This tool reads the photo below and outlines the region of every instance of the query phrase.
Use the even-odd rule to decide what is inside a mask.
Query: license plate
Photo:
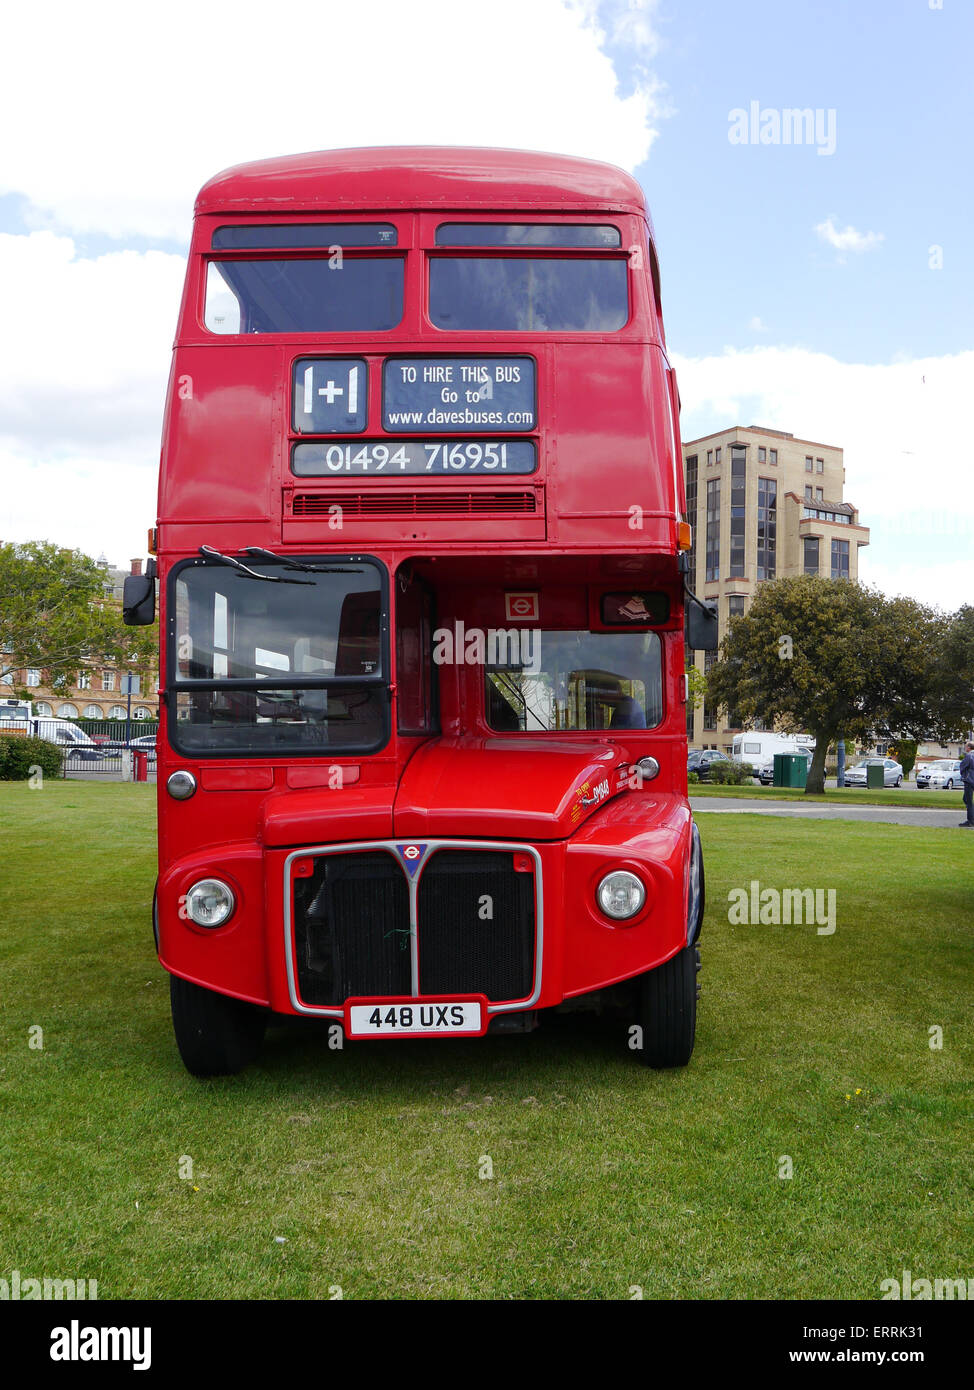
[[[349,1038],[482,1035],[486,1031],[488,1019],[485,997],[417,998],[378,1001],[348,1000],[345,1011],[345,1033]]]

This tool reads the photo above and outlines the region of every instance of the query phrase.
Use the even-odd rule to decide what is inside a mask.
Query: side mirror
[[[701,601],[687,595],[685,609],[686,644],[693,650],[714,651],[718,650],[718,617],[716,601]]]
[[[149,625],[155,620],[155,578],[148,575],[130,575],[125,577],[123,588],[123,621],[125,625]]]

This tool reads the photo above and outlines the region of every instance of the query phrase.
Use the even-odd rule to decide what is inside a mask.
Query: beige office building
[[[843,500],[845,473],[842,448],[797,438],[789,433],[753,426],[732,428],[683,444],[688,518],[692,528],[690,587],[701,598],[717,600],[720,639],[735,616],[745,613],[760,581],[806,573],[839,579],[858,579],[858,548],[869,543],[869,530],[860,524],[857,508]],[[741,730],[725,722],[726,714],[707,705],[688,714],[688,735],[692,747],[714,747],[730,753],[732,736]],[[717,654],[696,652],[696,665],[706,670]]]

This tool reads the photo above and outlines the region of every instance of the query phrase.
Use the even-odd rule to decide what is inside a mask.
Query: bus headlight
[[[197,786],[196,780],[192,773],[184,770],[180,770],[170,775],[166,784],[169,795],[175,799],[180,800],[188,799],[195,793]]]
[[[235,897],[228,885],[220,880],[210,878],[202,880],[193,885],[185,897],[185,905],[186,913],[193,922],[200,926],[211,928],[219,927],[228,920],[235,908]]]
[[[602,879],[597,890],[597,901],[602,912],[608,917],[614,920],[624,920],[635,916],[642,908],[646,900],[646,890],[640,879],[634,874],[624,869],[610,873]]]

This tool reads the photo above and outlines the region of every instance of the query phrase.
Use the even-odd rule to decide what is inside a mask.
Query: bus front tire
[[[267,1023],[266,1011],[255,1005],[214,992],[171,974],[170,987],[172,1022],[178,1049],[186,1069],[197,1078],[236,1074],[254,1060],[260,1051]]]
[[[642,976],[640,982],[640,1022],[642,1033],[641,1059],[645,1065],[655,1069],[683,1067],[691,1060],[695,1038],[697,990],[696,975],[699,969],[699,949],[694,945],[685,947],[667,962]]]

